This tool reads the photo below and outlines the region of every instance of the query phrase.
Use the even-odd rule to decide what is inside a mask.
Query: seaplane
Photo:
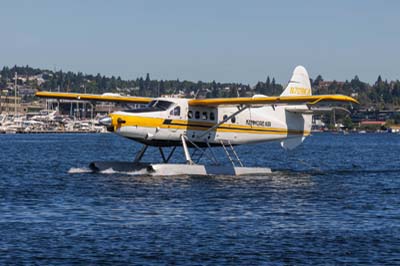
[[[331,104],[358,104],[357,100],[351,97],[343,95],[313,95],[308,74],[304,66],[297,66],[287,86],[280,96],[256,95],[252,97],[191,99],[186,98],[164,97],[155,98],[124,96],[113,94],[96,95],[92,94],[50,92],[42,91],[36,92],[37,97],[91,101],[103,101],[142,104],[146,107],[114,112],[103,118],[99,121],[109,130],[121,136],[141,143],[142,147],[137,152],[133,161],[125,162],[92,162],[89,167],[96,172],[111,168],[118,171],[142,171],[150,175],[242,175],[267,174],[272,172],[271,168],[263,167],[245,167],[234,148],[238,145],[251,144],[272,141],[280,141],[281,146],[285,149],[292,150],[302,143],[306,137],[311,134],[312,116],[321,105]],[[146,151],[151,146],[158,148],[161,159],[160,163],[142,161]],[[175,153],[177,147],[181,147],[183,151],[180,156],[183,163],[170,163]],[[214,147],[222,148],[227,157],[223,162],[213,152]]]

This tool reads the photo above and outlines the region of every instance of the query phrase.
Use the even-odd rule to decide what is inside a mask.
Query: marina
[[[51,133],[106,133],[107,131],[105,127],[99,123],[99,117],[92,119],[88,119],[80,120],[66,116],[58,115],[58,111],[48,110],[42,110],[36,114],[18,114],[17,116],[6,113],[2,113],[0,116],[0,134],[35,134],[44,133],[42,134]]]

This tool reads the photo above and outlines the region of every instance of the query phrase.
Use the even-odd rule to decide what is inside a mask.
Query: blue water
[[[243,146],[236,148],[247,166],[270,166],[277,171],[269,176],[235,177],[159,177],[140,176],[133,173],[89,173],[86,168],[92,160],[132,160],[140,145],[111,134],[56,135],[0,135],[0,265],[68,265],[72,264],[95,265],[353,265],[361,264],[380,265],[400,265],[400,135],[388,134],[353,134],[347,135],[317,134],[307,139],[302,147],[290,152],[283,151],[277,143]],[[157,150],[148,150],[148,158],[155,160]]]

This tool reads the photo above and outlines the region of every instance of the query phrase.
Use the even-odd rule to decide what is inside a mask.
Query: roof
[[[359,124],[364,125],[379,125],[381,126],[385,124],[387,122],[383,121],[373,121],[367,120],[365,121],[361,121],[361,123]]]

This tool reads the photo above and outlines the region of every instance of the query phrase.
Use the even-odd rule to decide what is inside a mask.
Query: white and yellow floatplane
[[[271,168],[245,167],[233,147],[237,145],[274,141],[280,141],[283,149],[293,149],[302,143],[305,138],[310,135],[313,114],[321,103],[359,103],[354,98],[342,95],[312,95],[309,77],[305,68],[297,65],[286,88],[280,96],[274,96],[256,95],[252,97],[195,99],[162,97],[158,98],[150,98],[123,96],[111,94],[100,95],[75,93],[37,92],[35,96],[48,98],[80,100],[85,101],[105,101],[148,104],[143,108],[115,112],[100,120],[109,130],[121,136],[134,140],[143,144],[142,148],[138,151],[133,162],[94,162],[89,166],[94,170],[102,170],[112,168],[119,171],[131,171],[144,170],[147,174],[158,175],[236,175],[265,174],[271,172]],[[145,163],[141,160],[149,146],[155,146],[159,148],[160,155],[163,163]],[[221,163],[211,150],[215,146],[222,147],[230,162],[229,166]],[[185,162],[180,164],[169,163],[178,145],[183,148]],[[209,163],[200,165],[200,158],[207,157]],[[163,147],[171,147],[169,154],[165,154]]]

